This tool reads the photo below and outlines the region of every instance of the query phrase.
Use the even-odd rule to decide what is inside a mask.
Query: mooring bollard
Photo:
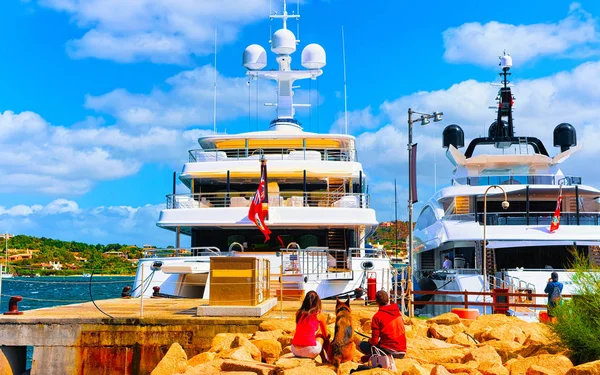
[[[130,292],[132,288],[129,286],[125,286],[122,290],[121,298],[131,298],[131,296]]]
[[[151,298],[161,298],[160,293],[160,286],[154,286],[153,289],[153,294]]]
[[[22,301],[23,298],[20,296],[14,296],[10,298],[8,308],[9,306],[9,311],[5,312],[4,315],[20,315],[24,313],[20,311],[18,309],[18,302]]]

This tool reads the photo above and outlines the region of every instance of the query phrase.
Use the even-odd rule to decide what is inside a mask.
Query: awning
[[[505,248],[518,247],[533,247],[537,246],[541,247],[546,246],[574,246],[572,245],[581,246],[600,246],[600,241],[489,241],[486,248],[493,249]]]

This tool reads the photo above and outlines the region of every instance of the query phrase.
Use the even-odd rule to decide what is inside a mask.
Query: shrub
[[[560,305],[555,308],[556,322],[552,327],[554,331],[565,345],[570,349],[573,362],[577,364],[597,360],[600,356],[600,267],[594,266],[586,255],[573,250],[573,262],[572,267],[574,272],[572,279],[575,286],[575,297],[571,299],[565,299]]]

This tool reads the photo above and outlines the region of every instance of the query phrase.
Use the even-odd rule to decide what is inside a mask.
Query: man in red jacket
[[[383,290],[376,293],[376,301],[379,306],[378,312],[373,316],[371,324],[372,336],[368,341],[362,341],[359,345],[359,349],[362,353],[367,355],[371,354],[371,347],[376,346],[380,349],[396,358],[404,358],[406,350],[406,338],[403,317],[402,317],[397,304],[389,304],[389,298],[387,293]]]

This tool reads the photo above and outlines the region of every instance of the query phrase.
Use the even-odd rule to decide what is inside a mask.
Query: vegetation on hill
[[[27,250],[31,250],[31,257],[10,262],[9,271],[21,275],[66,275],[88,273],[111,274],[135,274],[136,267],[135,260],[142,256],[143,251],[140,247],[121,244],[95,245],[72,241],[63,241],[42,237],[41,238],[23,235],[18,235],[8,240],[9,256],[14,256],[20,254],[28,254]],[[57,262],[62,265],[62,269],[57,270],[50,265]]]
[[[563,299],[555,309],[556,323],[551,326],[563,342],[570,349],[572,358],[575,363],[583,363],[596,360],[600,357],[600,305],[600,267],[594,265],[587,256],[573,250],[574,259],[572,280],[576,287],[576,296],[571,299]]]
[[[396,239],[396,235],[395,222],[387,222],[381,223],[373,235],[369,238],[369,242],[374,245],[377,244],[383,245],[385,249],[389,249],[390,250],[395,249]],[[400,221],[397,222],[398,230],[398,249],[405,249],[406,245],[406,239],[409,234],[409,227],[408,222]]]

